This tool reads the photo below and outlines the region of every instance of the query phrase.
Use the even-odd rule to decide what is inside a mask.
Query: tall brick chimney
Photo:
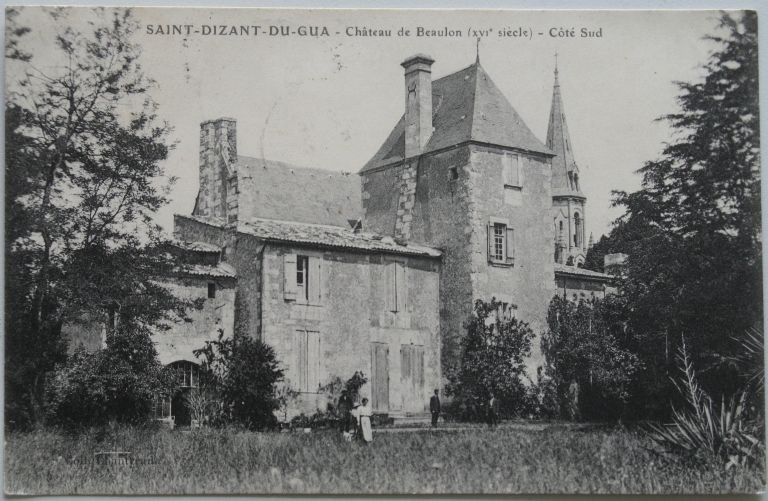
[[[236,120],[231,118],[220,118],[201,123],[200,142],[199,171],[200,190],[194,213],[201,216],[217,218],[230,222],[237,220],[237,174],[236,170],[237,154]]]
[[[405,70],[405,157],[410,158],[420,154],[432,134],[432,99],[431,76],[431,65],[435,61],[425,54],[416,54],[401,63]]]

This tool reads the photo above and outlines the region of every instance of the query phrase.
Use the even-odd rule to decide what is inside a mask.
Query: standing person
[[[369,401],[367,398],[362,398],[362,405],[355,409],[355,414],[357,418],[361,438],[367,443],[372,442],[372,432],[371,421],[372,411],[370,406],[368,405]]]
[[[350,413],[353,406],[353,402],[346,389],[343,389],[339,398],[337,407],[340,415],[340,429],[346,439],[349,439],[350,435],[350,426],[352,417]]]
[[[430,399],[430,410],[432,418],[431,425],[432,423],[432,427],[436,427],[438,422],[438,418],[440,413],[441,408],[440,407],[439,390],[435,389],[434,394]]]
[[[498,424],[498,420],[500,409],[499,401],[492,392],[488,405],[488,412],[489,426],[494,427]]]

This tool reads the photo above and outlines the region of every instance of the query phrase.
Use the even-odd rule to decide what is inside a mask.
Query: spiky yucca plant
[[[760,460],[764,455],[764,445],[757,437],[756,430],[761,424],[750,421],[745,410],[748,392],[741,392],[727,399],[723,396],[718,409],[712,399],[698,384],[684,341],[677,357],[683,375],[682,382],[673,381],[678,390],[685,398],[685,406],[681,409],[673,408],[673,423],[664,425],[649,424],[649,437],[667,451],[679,454],[690,459],[716,460],[723,461],[727,469],[737,466],[744,466]]]

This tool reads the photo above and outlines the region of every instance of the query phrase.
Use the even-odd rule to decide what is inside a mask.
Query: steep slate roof
[[[354,221],[362,217],[361,181],[359,176],[341,172],[299,167],[285,163],[242,156],[238,156],[239,210],[241,219],[259,218],[283,220],[339,226],[349,228],[350,220]]]
[[[433,112],[433,133],[422,154],[442,149],[469,141],[473,141],[518,149],[551,156],[553,152],[537,139],[478,62],[466,68],[432,82]],[[401,161],[405,158],[404,116],[403,116],[377,153],[360,171],[363,172]]]
[[[577,276],[581,278],[599,279],[603,281],[610,281],[615,278],[611,275],[581,268],[555,263],[554,267],[556,275],[561,274],[565,274]]]
[[[555,79],[547,135],[547,145],[558,155],[552,159],[552,196],[576,196],[585,198],[584,194],[578,189],[571,189],[568,177],[569,172],[579,173],[573,152],[573,146],[571,142],[565,117],[558,76],[558,71],[556,67],[555,72]]]
[[[362,232],[356,233],[351,230],[329,225],[321,225],[263,219],[254,219],[249,222],[239,223],[237,228],[238,232],[252,235],[265,240],[279,242],[310,244],[324,247],[386,252],[431,257],[440,257],[442,252],[429,247],[408,243],[404,245],[399,245],[390,237],[382,237],[369,233]]]

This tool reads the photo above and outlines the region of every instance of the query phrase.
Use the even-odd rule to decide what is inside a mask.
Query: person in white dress
[[[367,398],[362,398],[362,405],[355,408],[352,412],[357,420],[360,437],[367,443],[372,441],[372,434],[371,421],[372,411]]]

